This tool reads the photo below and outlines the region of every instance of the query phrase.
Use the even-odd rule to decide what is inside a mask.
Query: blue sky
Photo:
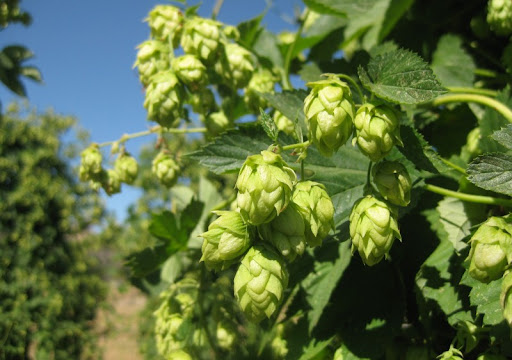
[[[23,0],[20,6],[33,16],[32,26],[12,25],[0,33],[0,47],[16,43],[26,46],[36,54],[27,64],[36,66],[41,70],[44,84],[36,84],[28,80],[24,82],[27,90],[29,103],[40,111],[52,108],[56,113],[76,116],[82,127],[90,132],[91,140],[99,143],[117,139],[124,133],[131,133],[147,129],[150,124],[146,119],[146,112],[143,106],[144,94],[136,72],[132,67],[136,54],[136,46],[149,37],[149,28],[143,20],[155,5],[171,3],[165,0],[91,0],[87,1]],[[268,6],[265,0],[225,0],[218,17],[220,21],[234,25],[260,14]],[[275,32],[295,29],[290,20],[297,9],[303,7],[301,0],[275,0],[263,21],[268,29]],[[124,185],[123,192],[106,199],[107,205],[120,218],[124,217],[125,209],[137,195],[137,191]],[[129,141],[126,147],[131,152],[136,155],[141,146],[155,139],[147,137],[142,139]],[[20,99],[2,86],[0,90],[0,99],[4,105]],[[209,17],[215,0],[204,0],[199,12],[200,16]]]

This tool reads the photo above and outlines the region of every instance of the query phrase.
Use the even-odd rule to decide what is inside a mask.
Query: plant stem
[[[217,353],[215,345],[213,339],[212,335],[209,330],[206,320],[203,308],[203,300],[204,286],[206,274],[205,267],[202,263],[201,270],[201,280],[199,289],[198,294],[197,302],[198,302],[199,315],[200,321],[205,332],[207,341],[212,351],[213,359],[217,359]]]
[[[465,170],[461,167],[444,158],[440,157],[439,157],[441,161],[450,167],[464,175],[467,175]]]
[[[490,97],[476,94],[450,94],[448,95],[444,95],[434,99],[431,103],[432,106],[439,106],[447,103],[460,102],[464,102],[468,103],[472,102],[481,104],[489,107],[497,111],[503,116],[512,124],[512,110],[502,103]]]
[[[224,0],[217,0],[213,8],[211,17],[212,17],[213,20],[216,20],[217,17],[223,4]]]
[[[464,87],[447,87],[448,90],[453,93],[463,93],[474,94],[478,94],[486,96],[495,97],[497,96],[498,92],[493,90],[487,89],[478,88]]]
[[[114,141],[110,141],[98,144],[99,147],[109,146],[116,142],[124,143],[128,140],[149,135],[155,133],[171,133],[175,134],[196,133],[203,133],[207,132],[207,128],[198,128],[182,129],[166,128],[159,126],[155,126],[148,130],[138,132],[130,134],[125,134],[118,140]]]
[[[301,21],[293,42],[290,45],[287,50],[284,62],[283,87],[285,90],[289,90],[293,88],[290,81],[290,69],[293,53],[295,49],[296,45],[302,34],[305,23],[309,14],[308,8],[306,8],[303,19]]]
[[[309,140],[304,142],[294,144],[286,145],[281,148],[283,151],[296,149],[297,148],[305,148],[309,146],[310,144]]]
[[[337,74],[336,76],[340,78],[344,79],[350,82],[356,89],[360,98],[360,102],[364,102],[364,97],[362,92],[361,89],[357,83],[351,76],[343,74]]]
[[[450,190],[444,188],[429,184],[425,184],[424,189],[431,192],[439,194],[444,196],[453,197],[463,201],[483,204],[492,205],[499,205],[508,207],[512,207],[512,200],[508,199],[497,198],[489,196],[485,196],[469,194]]]

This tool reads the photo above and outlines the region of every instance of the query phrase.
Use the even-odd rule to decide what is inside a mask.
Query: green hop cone
[[[304,111],[309,132],[309,138],[316,146],[321,154],[325,156],[332,156],[341,146],[345,144],[352,133],[355,108],[349,86],[344,82],[333,76],[328,79],[308,83],[307,86],[311,87],[311,91],[304,101]]]
[[[284,330],[284,325],[281,323],[277,325],[276,329],[276,333],[271,343],[271,349],[275,359],[284,359],[288,353],[288,351],[289,351],[287,342],[284,338],[283,336]]]
[[[204,120],[204,122],[209,134],[213,136],[217,136],[233,126],[233,123],[227,118],[226,114],[222,111],[217,111],[219,112],[214,112],[208,115]]]
[[[151,81],[146,90],[144,105],[148,113],[148,119],[155,121],[164,127],[172,128],[178,125],[182,115],[182,109],[184,94],[184,90],[176,75],[171,71],[164,71],[158,73],[151,78]]]
[[[382,197],[394,205],[403,206],[407,206],[410,202],[410,193],[412,185],[412,182],[408,172],[404,165],[396,161],[385,161],[377,163],[373,168],[373,179]]]
[[[353,139],[353,144],[357,144],[362,153],[368,157],[374,162],[379,161],[389,153],[395,144],[403,146],[400,134],[399,119],[392,108],[384,104],[376,105],[370,103],[366,103],[359,108],[354,119],[354,123],[356,135]]]
[[[334,227],[334,207],[331,199],[325,189],[324,185],[311,181],[304,181],[296,184],[293,192],[292,201],[304,219],[306,240],[309,246],[317,246],[321,245],[323,240]]]
[[[245,87],[249,82],[254,71],[254,63],[253,56],[249,51],[237,44],[231,43],[225,45],[225,61],[216,63],[216,72],[219,73],[226,83],[230,84],[232,88],[237,89]]]
[[[469,270],[469,274],[475,279],[485,283],[498,279],[502,276],[508,265],[512,260],[512,219],[508,217],[507,218],[499,217],[490,217],[482,224],[472,236],[470,241],[471,247],[468,259],[470,261]]]
[[[290,135],[294,136],[295,134],[295,125],[293,121],[289,119],[284,115],[280,112],[276,110],[273,115],[273,119],[277,126],[278,130]]]
[[[243,220],[241,215],[235,211],[216,211],[215,214],[220,216],[208,226],[208,231],[201,235],[204,239],[202,247],[202,255],[201,259],[209,269],[222,270],[226,269],[238,260],[244,254],[251,244],[251,236],[247,225]]]
[[[285,259],[291,262],[299,255],[299,256],[303,254],[306,246],[305,227],[304,219],[298,211],[293,203],[290,203],[286,209],[269,223],[260,225],[259,231],[262,238],[272,244]]]
[[[195,92],[202,88],[207,84],[208,80],[206,74],[206,68],[200,60],[194,55],[187,54],[182,56],[174,58],[171,63],[171,68],[182,82],[186,84],[191,91]]]
[[[82,151],[81,156],[81,160],[79,172],[80,178],[82,181],[93,180],[97,180],[103,170],[102,167],[102,154],[98,145],[96,144],[91,144],[89,147]]]
[[[101,183],[103,188],[108,195],[112,195],[120,192],[121,190],[121,180],[119,175],[116,171],[112,169],[108,169],[104,174],[102,177]]]
[[[265,318],[270,318],[275,312],[283,299],[283,294],[288,284],[288,272],[283,259],[276,253],[268,248],[261,245],[258,245],[250,248],[242,260],[239,268],[236,273],[234,280],[234,294],[247,318],[253,322],[259,322]]]
[[[187,99],[187,103],[191,105],[193,111],[198,114],[204,115],[208,114],[215,109],[216,105],[214,95],[210,89],[206,88],[205,89],[201,89],[197,92],[189,93]]]
[[[151,36],[161,41],[171,44],[175,49],[179,43],[183,27],[183,13],[176,7],[168,5],[157,5],[151,10],[147,19],[151,32]]]
[[[168,153],[164,152],[160,152],[152,161],[152,173],[159,179],[160,183],[169,188],[175,185],[177,181],[179,174],[180,169],[172,157]]]
[[[118,156],[114,164],[114,168],[118,175],[121,182],[128,184],[133,184],[133,183],[137,177],[138,173],[138,165],[137,160],[133,157],[127,154],[123,154]]]
[[[138,52],[134,66],[137,66],[139,75],[139,80],[145,87],[149,85],[152,76],[169,68],[169,47],[164,43],[157,40],[149,40],[142,43],[138,46]]]
[[[240,37],[240,33],[237,27],[235,26],[229,25],[225,25],[223,29],[222,30],[225,36],[229,39],[231,39],[235,41],[238,41]]]
[[[165,359],[168,360],[193,360],[193,359],[190,354],[183,350],[177,350],[170,352]]]
[[[488,4],[487,21],[492,31],[493,31],[498,35],[505,36],[509,36],[512,32],[512,2],[509,0],[489,0]]]
[[[217,323],[216,334],[218,344],[221,349],[227,350],[231,350],[237,338],[237,331],[235,327],[231,322],[226,321],[222,321]]]
[[[220,47],[221,33],[221,25],[219,22],[212,20],[198,17],[194,17],[189,19],[185,22],[183,34],[181,40],[181,44],[185,53],[195,55],[203,61],[210,62],[216,58],[216,55]]]
[[[265,99],[261,98],[258,93],[274,93],[275,79],[271,72],[265,69],[263,69],[253,74],[250,80],[245,89],[244,97],[244,101],[247,107],[252,111],[259,114],[259,108],[266,108],[268,105]]]
[[[160,313],[160,307],[155,313],[156,318],[155,327],[156,344],[158,351],[163,357],[175,351],[181,349],[185,345],[176,336],[184,320],[180,314],[173,314],[166,316]]]
[[[249,156],[244,163],[240,171],[235,185],[238,190],[237,198],[237,202],[240,212],[246,221],[253,225],[259,225],[271,221],[286,208],[291,198],[293,186],[296,180],[296,175],[292,169],[288,167],[280,155],[266,150],[260,154]]]
[[[352,252],[358,251],[363,262],[367,265],[371,266],[376,264],[388,255],[395,238],[401,239],[400,233],[398,227],[396,209],[388,205],[387,203],[369,195],[358,200],[354,205],[350,215],[350,234],[352,241]]]

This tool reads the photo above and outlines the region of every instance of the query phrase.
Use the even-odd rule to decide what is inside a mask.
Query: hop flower
[[[259,230],[262,238],[272,244],[280,253],[284,257],[290,262],[294,260],[297,255],[302,255],[305,249],[306,243],[304,219],[292,202],[281,214],[268,223],[260,225]]]
[[[276,110],[274,113],[273,118],[274,122],[275,122],[278,129],[279,130],[289,135],[294,135],[295,133],[295,125],[293,121],[289,119],[280,112]]]
[[[370,266],[374,265],[381,261],[383,257],[387,256],[395,238],[401,239],[396,218],[397,214],[395,209],[389,206],[384,202],[379,200],[372,196],[367,196],[362,198],[355,203],[349,218],[350,222],[350,234],[352,241],[352,252],[358,251],[364,263]]]
[[[353,144],[357,144],[362,152],[373,161],[377,162],[387,155],[395,144],[403,146],[400,134],[399,121],[393,109],[385,104],[375,105],[368,103],[361,106],[358,110],[354,119],[356,135],[353,139]]]
[[[377,163],[373,168],[373,178],[381,195],[392,204],[400,206],[407,206],[410,202],[410,193],[412,185],[411,179],[407,170],[400,162],[394,161],[386,161]]]
[[[233,126],[232,122],[228,119],[226,115],[223,111],[218,111],[220,112],[215,112],[210,114],[205,118],[204,122],[209,134],[213,136],[216,136],[227,130],[229,128]]]
[[[252,54],[249,51],[237,44],[231,43],[225,45],[225,56],[224,61],[220,61],[216,63],[215,68],[216,72],[224,79],[226,83],[230,84],[232,88],[236,89],[245,87],[249,82],[254,71],[254,62]]]
[[[169,353],[167,358],[165,359],[172,360],[193,360],[189,353],[185,352],[186,351],[179,349],[181,350],[176,350]]]
[[[142,43],[138,46],[138,52],[134,66],[137,66],[139,74],[139,80],[144,86],[148,86],[151,80],[151,77],[161,71],[163,71],[169,68],[169,47],[164,43],[157,40],[149,40]]]
[[[83,181],[92,180],[97,180],[102,172],[102,155],[98,145],[96,144],[91,144],[89,147],[82,151],[81,156],[81,162],[79,170],[80,179]]]
[[[151,35],[157,39],[171,44],[175,49],[179,42],[183,28],[183,15],[179,8],[168,5],[157,5],[151,10],[147,19],[151,31]]]
[[[284,359],[288,353],[288,351],[289,351],[287,342],[284,338],[283,336],[284,330],[284,326],[282,323],[277,325],[276,330],[276,334],[273,339],[271,343],[271,348],[273,355],[274,353],[274,358],[279,359]]]
[[[171,71],[163,71],[153,76],[146,90],[144,105],[148,112],[148,119],[153,120],[165,127],[174,127],[178,125],[182,114],[182,105],[184,94],[184,90],[175,74]]]
[[[495,280],[501,277],[506,269],[507,265],[512,261],[512,219],[508,217],[507,218],[499,217],[489,217],[477,230],[470,239],[471,248],[468,258],[470,262],[469,269],[469,274],[474,278],[485,283]]]
[[[118,175],[121,182],[128,184],[132,184],[137,177],[138,173],[138,164],[135,158],[127,154],[122,154],[115,160],[114,168]]]
[[[152,172],[159,180],[163,185],[170,188],[177,182],[178,176],[180,169],[174,160],[168,153],[164,152],[160,152],[152,161]]]
[[[108,195],[112,195],[121,191],[121,181],[119,175],[116,171],[112,169],[108,169],[105,173],[104,171],[101,181],[102,186],[105,191]]]
[[[488,4],[487,21],[490,27],[497,35],[506,36],[512,34],[512,3],[507,0],[489,0]]]
[[[316,146],[321,154],[325,156],[330,156],[346,143],[352,132],[353,126],[352,122],[354,117],[355,109],[350,89],[346,83],[332,76],[328,79],[309,83],[307,85],[312,88],[311,91],[304,101],[304,111],[309,132],[309,138]]]
[[[207,267],[217,270],[222,270],[226,269],[239,259],[251,245],[251,237],[247,226],[238,212],[234,211],[217,211],[214,213],[220,216],[208,226],[208,231],[201,235],[204,239],[202,247],[202,254],[201,261],[204,261]]]
[[[282,258],[278,254],[263,246],[259,245],[250,248],[244,257],[236,274],[234,280],[234,293],[243,311],[249,320],[255,322],[259,322],[266,317],[270,318],[274,313],[283,299],[283,294],[288,284],[288,272]]]
[[[301,213],[305,223],[305,232],[307,244],[313,247],[321,245],[323,240],[334,226],[334,207],[331,199],[325,189],[324,185],[311,181],[304,181],[296,184],[293,192],[292,201],[296,206],[297,210]]]
[[[211,62],[215,58],[220,45],[221,24],[219,22],[212,20],[198,17],[194,17],[185,22],[183,35],[181,39],[181,44],[185,53],[195,55],[199,58],[207,62]]]
[[[181,81],[187,85],[190,90],[194,92],[204,87],[208,80],[206,74],[206,68],[200,60],[194,55],[187,54],[176,58],[171,61],[171,66],[173,70]]]
[[[204,88],[199,90],[198,92],[190,93],[188,95],[187,101],[191,106],[193,111],[204,116],[214,110],[216,105],[214,95],[212,91],[208,88]]]
[[[284,210],[290,201],[293,185],[296,180],[296,176],[292,169],[288,167],[280,155],[265,150],[260,154],[249,156],[244,163],[240,171],[236,184],[238,190],[237,199],[237,203],[240,209],[240,212],[246,221],[253,225],[259,225],[263,223],[269,222]]]
[[[230,322],[222,321],[217,324],[216,335],[219,347],[225,350],[230,350],[237,338],[237,332],[234,326]]]
[[[265,69],[263,69],[253,74],[245,90],[244,97],[244,101],[247,107],[254,112],[259,113],[259,108],[267,108],[267,102],[257,93],[273,93],[274,91],[275,79],[271,72]]]

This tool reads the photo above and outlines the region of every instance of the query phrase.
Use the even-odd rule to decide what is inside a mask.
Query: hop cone
[[[289,261],[293,261],[297,255],[302,255],[306,247],[305,226],[303,217],[298,211],[292,202],[281,214],[268,223],[260,225],[259,230],[262,238],[272,244],[277,249],[279,253]]]
[[[115,162],[114,168],[118,175],[120,181],[129,184],[133,183],[137,177],[138,173],[138,164],[135,158],[127,154],[123,154],[118,157]]]
[[[269,222],[284,210],[290,201],[294,182],[296,181],[296,176],[292,169],[288,167],[280,155],[267,151],[262,151],[261,154],[249,156],[244,163],[240,171],[236,184],[238,190],[237,199],[238,206],[243,217],[252,225],[259,225],[263,223]]]
[[[384,161],[379,163],[373,167],[373,179],[379,191],[383,198],[395,205],[402,206],[407,206],[410,202],[410,193],[412,185],[411,179],[407,170],[400,162],[394,161]]]
[[[312,88],[311,91],[304,101],[304,111],[309,132],[309,138],[316,146],[321,154],[325,156],[330,156],[346,143],[352,132],[355,109],[350,89],[347,84],[334,77],[328,79],[309,83],[307,85]]]
[[[276,329],[276,333],[271,343],[271,349],[275,359],[284,359],[288,353],[288,351],[289,351],[287,342],[284,338],[283,336],[284,330],[284,325],[281,323],[277,325]]]
[[[190,90],[194,92],[200,89],[205,86],[208,80],[206,74],[206,68],[200,60],[194,55],[187,54],[173,59],[171,63],[171,67],[181,81],[187,85]]]
[[[217,324],[216,335],[219,347],[225,350],[231,350],[237,338],[237,331],[231,322],[226,321],[222,321]]]
[[[497,35],[506,36],[512,34],[512,2],[509,0],[489,0],[488,4],[487,21],[490,27]]]
[[[159,180],[164,186],[168,187],[172,187],[177,181],[180,169],[174,160],[168,153],[164,152],[160,152],[152,161],[152,172]]]
[[[254,71],[254,63],[252,54],[249,51],[237,44],[231,43],[226,45],[225,46],[225,66],[222,66],[222,62],[218,62],[216,65],[216,70],[226,82],[236,89],[245,87],[249,82]],[[217,64],[221,64],[220,68]]]
[[[512,261],[512,220],[509,218],[491,217],[479,227],[470,240],[471,248],[468,258],[470,262],[469,269],[469,274],[474,278],[485,283],[495,280],[501,277],[506,269],[507,265]]]
[[[220,37],[221,29],[220,31],[221,24],[218,22],[213,20],[195,17],[186,21],[182,38],[181,39],[181,44],[186,54],[191,54],[195,55],[202,60],[209,62],[215,59],[218,50],[220,46]]]
[[[164,43],[157,40],[148,40],[139,45],[136,60],[134,66],[137,66],[139,75],[140,82],[145,86],[149,85],[151,77],[161,71],[163,71],[169,68],[169,47]]]
[[[179,42],[183,28],[183,14],[178,8],[168,5],[157,5],[151,10],[147,19],[151,32],[151,36],[161,41],[171,44],[175,49]]]
[[[296,184],[293,192],[292,201],[296,206],[297,210],[301,213],[305,223],[305,232],[307,244],[313,247],[321,245],[323,240],[334,226],[333,218],[334,216],[334,207],[331,199],[322,184],[311,181],[304,181]]]
[[[80,178],[82,181],[93,180],[97,180],[102,172],[102,155],[98,145],[96,144],[91,144],[89,147],[82,151],[81,156],[81,160],[79,172]]]
[[[205,118],[204,122],[209,134],[213,136],[217,136],[228,129],[233,126],[232,122],[228,119],[226,115],[223,111],[218,111],[220,112],[215,112],[210,114]]]
[[[263,246],[259,245],[250,248],[244,257],[236,274],[234,280],[234,293],[243,311],[249,320],[255,322],[259,322],[266,317],[270,318],[277,309],[283,298],[283,293],[287,286],[288,282],[288,272],[283,259],[278,254]]]
[[[274,122],[275,122],[278,129],[279,130],[289,135],[294,135],[295,133],[295,125],[293,121],[289,119],[280,112],[276,110],[274,113],[273,118]]]
[[[361,106],[358,110],[354,119],[356,135],[353,139],[353,144],[357,144],[362,152],[374,162],[376,162],[380,160],[389,153],[395,144],[403,145],[400,135],[399,121],[393,109],[385,104],[375,105],[368,103]]]
[[[182,114],[182,105],[184,94],[184,90],[176,75],[171,71],[164,71],[152,76],[151,81],[146,90],[144,105],[148,113],[148,119],[155,121],[164,127],[174,127],[178,125]]]
[[[253,111],[259,114],[259,108],[267,108],[267,102],[257,93],[273,93],[274,91],[275,79],[271,72],[265,69],[254,73],[250,80],[245,89],[244,97],[244,101],[247,107]]]
[[[201,89],[197,92],[191,93],[188,94],[187,103],[191,105],[193,111],[198,114],[205,115],[209,113],[214,110],[216,104],[213,92],[210,89],[206,88],[205,89]]]
[[[350,222],[350,234],[352,241],[352,252],[358,251],[364,263],[370,266],[374,265],[381,261],[383,257],[387,256],[395,238],[401,239],[396,218],[397,214],[395,209],[389,206],[384,202],[379,200],[372,196],[366,196],[355,203],[349,218]]]
[[[120,192],[121,190],[121,181],[119,175],[116,171],[112,169],[108,169],[105,173],[104,171],[101,182],[103,188],[108,195],[112,195]]]
[[[208,231],[201,235],[204,239],[202,247],[202,254],[201,261],[204,261],[207,267],[216,270],[222,270],[226,269],[239,259],[251,245],[251,238],[248,227],[244,222],[241,215],[235,211],[218,211],[214,213],[220,216],[208,226]]]

